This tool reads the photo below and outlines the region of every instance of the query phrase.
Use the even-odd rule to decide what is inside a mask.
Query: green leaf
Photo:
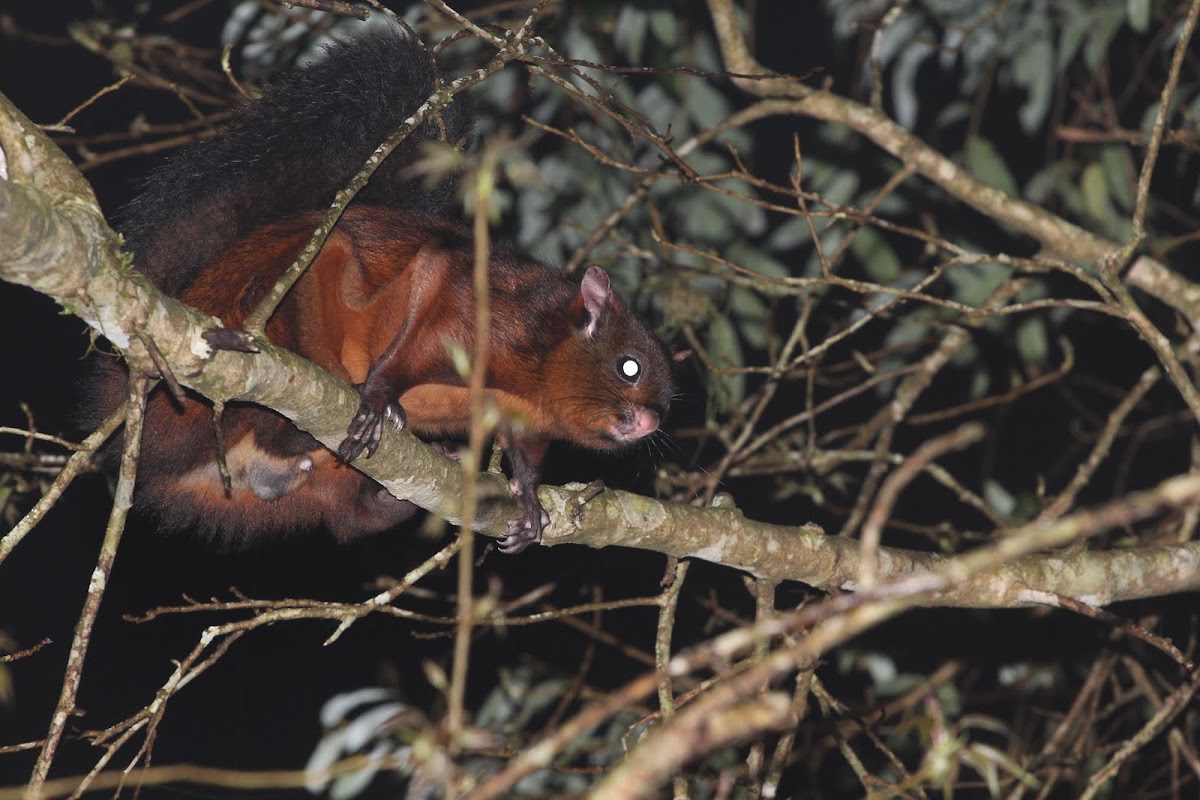
[[[916,125],[919,108],[918,93],[916,87],[916,81],[919,70],[924,61],[935,52],[928,44],[914,41],[902,50],[892,72],[892,99],[896,121],[902,126],[911,130]]]
[[[1151,13],[1151,5],[1150,0],[1127,0],[1127,15],[1131,28],[1139,33],[1146,33],[1149,28]]]
[[[1010,277],[1012,270],[1008,265],[996,262],[984,262],[986,263],[957,265],[946,272],[946,279],[954,288],[953,296],[955,300],[978,308],[995,289]]]
[[[1016,183],[1010,171],[997,150],[989,140],[979,136],[970,136],[967,141],[965,156],[966,165],[969,171],[985,183],[1010,195],[1017,196],[1018,192]]]
[[[929,327],[928,322],[916,317],[906,317],[901,319],[887,331],[886,344],[890,347],[899,348],[919,342],[929,334]]]
[[[766,327],[765,322],[768,312],[768,307],[759,294],[744,286],[735,286],[729,291],[729,309],[738,320],[738,328],[745,339],[752,347],[765,348],[767,343]]]
[[[723,94],[709,81],[697,79],[687,82],[683,100],[685,108],[697,125],[702,128],[711,128],[726,120],[730,114],[729,103]]]
[[[811,230],[808,220],[799,216],[795,216],[778,226],[767,236],[766,243],[768,249],[778,252],[792,249],[806,243],[811,240]]]
[[[833,173],[829,179],[823,182],[821,193],[824,198],[831,203],[839,205],[847,205],[853,200],[859,186],[859,176],[850,169]]]
[[[1008,517],[1015,509],[1016,501],[1013,495],[999,483],[993,479],[986,479],[983,488],[983,497],[988,506],[1002,517]]]
[[[669,95],[660,83],[650,83],[636,95],[636,109],[646,116],[659,132],[666,132],[677,109],[677,104],[674,98]]]
[[[692,42],[691,52],[680,50],[677,54],[677,61],[682,62],[674,65],[678,66],[687,66],[706,72],[721,72],[724,68],[724,62],[713,38],[705,33],[697,36]]]
[[[1049,355],[1049,346],[1045,320],[1040,317],[1031,317],[1024,318],[1017,326],[1015,334],[1017,352],[1025,365],[1040,365],[1045,363]]]
[[[938,113],[936,117],[935,122],[938,128],[947,128],[953,125],[968,122],[971,111],[971,104],[963,99],[957,101],[949,101]]]
[[[565,55],[570,58],[598,64],[604,63],[606,59],[601,54],[595,42],[590,35],[583,30],[576,21],[572,20],[568,24],[563,37]],[[610,83],[603,72],[592,68],[584,67],[578,67],[581,73],[602,84]],[[569,78],[579,89],[592,97],[596,97],[596,91],[589,82],[573,75]]]
[[[863,227],[856,232],[851,244],[850,250],[861,262],[866,273],[871,280],[884,285],[892,283],[902,272],[902,265],[894,250],[874,228]]]
[[[1057,161],[1048,165],[1033,175],[1026,183],[1024,189],[1024,195],[1027,200],[1038,205],[1047,205],[1052,198],[1058,196],[1063,191],[1064,177],[1064,165]]]
[[[1093,219],[1099,222],[1106,223],[1115,218],[1117,214],[1111,202],[1108,184],[1105,174],[1105,170],[1103,164],[1092,162],[1084,170],[1081,180],[1081,187],[1087,212]]]
[[[734,227],[720,203],[716,201],[711,193],[706,192],[688,197],[675,209],[680,226],[689,239],[706,243],[727,243],[734,235]]]
[[[1065,20],[1059,33],[1058,50],[1056,61],[1056,72],[1061,73],[1075,56],[1094,22],[1094,16],[1091,10],[1083,7],[1080,3],[1074,0],[1063,5]]]
[[[1053,68],[1054,56],[1050,43],[1047,39],[1039,37],[1017,53],[1013,67],[1013,77],[1016,83],[1026,89],[1028,95],[1017,113],[1023,130],[1028,134],[1035,132],[1043,123],[1050,107],[1056,75]]]
[[[1101,150],[1101,162],[1104,166],[1107,182],[1111,195],[1121,209],[1127,212],[1132,211],[1135,202],[1134,191],[1134,181],[1138,171],[1134,164],[1128,148],[1122,145],[1108,145]]]
[[[789,268],[781,262],[773,258],[760,248],[749,245],[742,241],[734,241],[728,247],[725,254],[729,260],[745,268],[765,277],[776,279],[787,279],[791,274]]]
[[[759,236],[765,231],[767,223],[766,212],[760,205],[738,196],[715,193],[708,193],[716,204],[725,210],[727,217],[736,222],[741,233],[750,236]],[[734,191],[745,191],[745,186],[734,181],[721,182],[722,187]]]
[[[712,174],[726,171],[730,165],[725,153],[709,149],[700,148],[694,151],[685,158],[686,162],[700,174]],[[673,186],[673,190],[677,194],[679,190],[677,186]]]
[[[649,23],[651,32],[660,43],[668,47],[675,47],[679,42],[679,21],[674,11],[667,9],[662,9],[649,12]]]
[[[819,250],[816,246],[810,249],[800,276],[805,277],[814,277],[821,274],[823,266],[821,256],[831,254],[840,247],[842,242],[845,238],[847,231],[844,226],[827,228],[819,233]]]
[[[622,5],[614,25],[614,43],[618,50],[624,53],[631,63],[637,64],[642,62],[642,54],[648,26],[648,17],[646,12],[631,5]]]
[[[1113,38],[1125,20],[1125,11],[1119,5],[1111,4],[1092,11],[1093,23],[1089,30],[1089,35],[1084,46],[1084,60],[1089,70],[1094,71],[1102,69],[1105,63],[1108,49]]]
[[[718,368],[744,367],[744,355],[741,344],[733,324],[729,318],[724,316],[716,316],[712,321],[708,330],[708,345],[711,357]],[[745,396],[745,377],[740,375],[725,375],[721,381],[710,381],[710,390],[716,390],[715,399],[720,406],[727,409],[736,406]]]

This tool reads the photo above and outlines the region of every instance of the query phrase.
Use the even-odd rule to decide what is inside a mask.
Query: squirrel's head
[[[572,379],[555,388],[555,414],[569,430],[569,437],[577,443],[599,449],[616,449],[636,442],[657,431],[668,411],[674,391],[671,370],[672,357],[667,347],[643,322],[630,312],[613,290],[607,272],[594,265],[586,272],[568,311],[573,329],[568,346],[560,349],[558,356],[572,362],[564,366]]]

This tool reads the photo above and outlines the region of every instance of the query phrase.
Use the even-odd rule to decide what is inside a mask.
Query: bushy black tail
[[[181,150],[149,175],[143,192],[119,214],[118,224],[135,256],[134,265],[167,294],[177,294],[213,259],[247,232],[289,213],[329,206],[337,190],[346,185],[376,147],[426,100],[434,88],[436,68],[421,44],[394,30],[328,45],[324,59],[288,73],[238,113],[223,134]],[[453,178],[432,189],[418,179],[401,174],[420,157],[420,143],[436,139],[458,144],[470,134],[470,111],[461,95],[436,118],[425,123],[385,160],[355,202],[410,207],[438,216],[450,210],[454,192]]]

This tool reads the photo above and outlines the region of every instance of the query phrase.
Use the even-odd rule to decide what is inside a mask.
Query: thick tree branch
[[[153,370],[138,337],[151,338],[182,383],[205,396],[219,401],[242,400],[262,404],[280,412],[328,446],[337,447],[360,400],[349,386],[291,352],[264,345],[260,355],[212,350],[201,334],[220,323],[162,294],[128,266],[119,253],[118,237],[108,228],[90,188],[67,158],[0,94],[0,151],[7,166],[7,180],[0,180],[0,279],[30,287],[51,297],[123,350],[133,363]],[[357,465],[397,495],[455,522],[459,511],[462,475],[459,466],[406,433],[388,436],[372,458]],[[476,528],[499,535],[519,511],[499,476],[489,476],[480,486],[488,502],[477,517]]]
[[[1011,607],[1057,603],[1051,593],[1072,597],[1097,606],[1128,599],[1200,589],[1200,542],[1105,551],[1074,550],[1034,555],[1165,511],[1200,504],[1200,474],[1170,479],[1149,491],[1136,493],[1047,524],[1039,522],[996,534],[1025,556],[1000,569],[985,572],[947,591],[929,597],[924,605],[962,607]],[[734,508],[699,509],[620,492],[605,493],[608,502],[583,505],[574,521],[571,494],[557,491],[541,494],[554,523],[547,531],[547,544],[573,542],[595,546],[620,545],[654,550],[676,557],[693,557],[741,569],[767,581],[797,580],[829,591],[857,589],[861,566],[861,545],[853,539],[823,534],[818,526],[784,526],[751,521]],[[880,581],[893,581],[908,575],[915,581],[947,564],[949,556],[882,546],[878,553],[877,576]],[[1006,560],[1013,553],[1003,549]]]
[[[161,294],[120,260],[116,236],[108,229],[88,187],[67,159],[0,95],[0,145],[8,178],[0,181],[0,278],[49,294],[128,353],[135,362],[148,363],[135,335],[152,337],[184,385],[216,400],[246,400],[274,408],[330,447],[339,443],[359,399],[349,387],[292,353],[267,346],[258,355],[211,351],[201,334],[216,321]],[[607,492],[589,501],[579,487],[543,488],[540,496],[553,521],[546,531],[547,544],[623,545],[722,563],[771,581],[796,580],[829,590],[854,588],[861,567],[858,542],[824,535],[817,526],[780,526],[751,521],[732,508],[697,509],[622,492]],[[1185,591],[1200,586],[1200,542],[1176,546],[1031,557],[931,598],[931,604],[979,607],[1025,605],[1046,602],[1056,593],[1100,606],[1116,600]],[[360,467],[395,494],[456,522],[463,483],[460,468],[406,433],[387,434],[377,454]],[[1194,505],[1200,497],[1200,477],[1186,477],[1167,482],[1152,492],[1119,500],[1098,511],[1068,516],[1046,530],[1067,532],[1066,537],[1042,536],[1028,551],[1057,546],[1164,510]],[[481,486],[489,501],[480,511],[476,528],[499,536],[518,511],[499,476],[488,476]],[[880,547],[877,576],[882,581],[925,573],[945,561],[940,555]]]

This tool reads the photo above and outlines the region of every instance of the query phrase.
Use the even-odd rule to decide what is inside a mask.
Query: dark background
[[[72,722],[71,730],[106,728],[144,706],[208,625],[228,620],[229,614],[170,615],[141,624],[126,618],[188,598],[233,600],[232,588],[254,599],[315,598],[352,602],[368,595],[378,574],[400,577],[444,543],[411,529],[342,547],[319,535],[266,544],[246,552],[224,553],[185,536],[163,537],[136,517],[127,530],[92,642],[78,701],[86,714]],[[450,639],[422,637],[448,628],[372,617],[360,621],[332,647],[320,646],[335,626],[326,622],[290,623],[255,632],[236,644],[210,672],[173,699],[154,750],[155,764],[192,763],[250,769],[302,767],[320,733],[317,710],[331,695],[369,685],[391,686],[423,708],[438,708],[422,667],[427,660],[449,666]],[[0,746],[43,737],[59,693],[67,652],[103,533],[109,501],[106,479],[93,474],[82,478],[0,569],[0,628],[19,648],[50,640],[39,653],[8,666],[14,695],[0,707]],[[1077,661],[1082,670],[1108,636],[1104,629],[1075,619],[1017,611],[985,615],[960,610],[913,614],[868,635],[864,646],[888,651],[902,668],[922,675],[956,654],[969,653],[981,663]],[[33,291],[0,283],[0,425],[26,426],[21,402],[33,409],[39,430],[76,436],[71,420],[80,400],[74,387],[90,342],[83,325]],[[604,599],[656,595],[665,560],[653,554],[565,547],[531,549],[513,559],[489,553],[480,567],[480,591],[497,582],[506,598],[549,582],[556,586],[546,601],[559,606],[596,599],[582,587],[604,586]],[[35,122],[52,123],[114,78],[108,62],[81,49],[0,37],[0,88]],[[759,56],[771,68],[798,75],[824,69],[845,94],[857,79],[852,69],[833,72],[839,56],[823,37],[829,26],[811,2],[800,13],[785,3],[758,3]],[[571,676],[590,643],[586,636],[557,622],[478,638],[471,689],[477,701],[496,681],[493,672],[527,662],[541,671]],[[697,561],[688,580],[712,592],[681,604],[678,637],[689,642],[711,629],[713,604],[749,617],[754,608],[738,574]],[[1134,337],[1102,325],[1081,332],[1094,348],[1078,354],[1087,371],[1127,386],[1148,362]],[[1007,444],[1027,456],[1012,471],[1046,460],[1068,435],[1069,406],[1019,408],[1026,417]],[[600,476],[617,486],[648,472],[643,451],[624,459],[600,459],[561,449],[546,471],[549,483]],[[73,121],[81,133],[117,130],[164,95],[129,89],[105,100]],[[88,173],[106,213],[128,201],[154,158],[129,159]],[[67,2],[0,8],[21,30],[61,37],[65,19],[90,17],[91,3]],[[634,647],[650,652],[656,615],[652,608],[609,612],[604,625]],[[587,676],[593,687],[611,687],[644,669],[612,648],[600,647]],[[196,44],[216,48],[227,7],[218,3],[169,32]],[[453,574],[433,576],[421,585],[431,593],[405,606],[445,617],[453,613]],[[769,163],[788,164],[793,126],[778,120],[762,128],[758,152]],[[76,774],[93,766],[97,751],[70,737],[61,747],[54,774]],[[1143,457],[1165,471],[1186,460],[1186,441],[1150,443]],[[37,752],[0,758],[0,786],[23,783]],[[1190,597],[1165,606],[1165,633],[1187,636]],[[692,421],[704,414],[702,390],[692,377],[676,417]],[[737,497],[754,517],[792,513],[753,504],[753,488]],[[993,137],[1019,136],[1013,118],[1000,114],[991,129]],[[806,590],[786,587],[778,603],[795,605]],[[189,789],[159,788],[142,796],[192,795]],[[1121,612],[1134,617],[1146,606],[1127,603]],[[930,76],[929,92],[952,91]],[[121,767],[134,755],[129,749],[112,762]],[[995,356],[1002,370],[1010,353]]]

